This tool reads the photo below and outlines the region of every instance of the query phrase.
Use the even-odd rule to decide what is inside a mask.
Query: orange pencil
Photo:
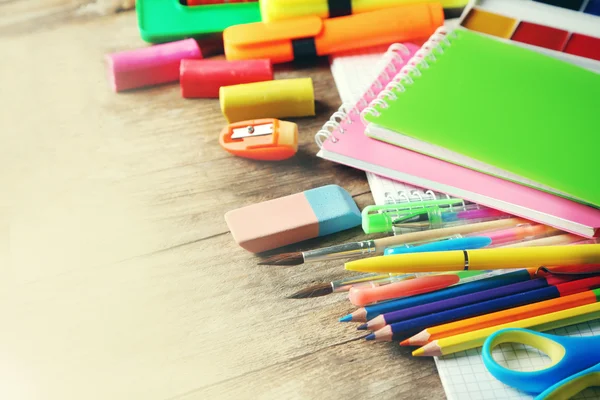
[[[594,290],[582,292],[567,296],[553,299],[537,303],[529,304],[515,308],[483,315],[437,326],[428,328],[400,343],[403,346],[422,346],[433,341],[444,338],[512,322],[537,316],[594,303],[600,302],[600,289],[594,289]]]

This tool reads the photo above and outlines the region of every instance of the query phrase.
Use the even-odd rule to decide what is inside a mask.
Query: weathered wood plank
[[[0,109],[0,183],[3,189],[0,206],[0,316],[7,328],[0,330],[0,348],[6,385],[0,385],[0,397],[14,399],[327,398],[338,394],[345,397],[443,398],[443,392],[431,360],[413,360],[395,345],[375,345],[352,340],[360,336],[351,326],[337,323],[336,319],[352,309],[342,294],[300,301],[284,298],[305,286],[345,276],[340,261],[289,267],[256,266],[257,258],[235,245],[222,217],[226,210],[331,183],[345,187],[361,207],[373,202],[363,173],[316,158],[313,134],[340,103],[326,63],[297,71],[285,66],[277,69],[277,78],[312,76],[319,105],[317,117],[300,119],[300,151],[296,158],[280,163],[259,163],[231,156],[218,147],[217,134],[225,123],[216,100],[181,100],[177,84],[117,95],[110,92],[105,79],[103,55],[108,52],[141,46],[133,12],[110,17],[69,20],[65,24],[45,23],[33,11],[22,25],[41,24],[34,29],[5,35],[0,22],[0,46],[9,61],[0,63],[1,91],[8,99]],[[359,228],[342,233],[293,245],[280,251],[308,249],[366,237]],[[48,9],[66,7],[71,3],[57,0]],[[17,6],[2,2],[0,11]]]

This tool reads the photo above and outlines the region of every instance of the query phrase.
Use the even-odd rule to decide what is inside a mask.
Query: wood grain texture
[[[4,324],[0,332],[1,399],[214,399],[368,398],[436,399],[445,398],[432,360],[413,359],[396,344],[363,343],[353,325],[337,323],[336,319],[353,309],[343,295],[293,301],[284,297],[307,285],[344,276],[340,262],[287,267],[256,266],[257,257],[234,245],[222,215],[230,209],[332,183],[345,187],[362,208],[373,201],[363,173],[316,158],[313,135],[340,103],[326,61],[305,69],[277,68],[276,78],[312,76],[318,103],[317,118],[300,119],[300,153],[293,159],[279,163],[262,163],[233,157],[218,147],[217,134],[225,123],[216,100],[182,100],[176,84],[116,95],[110,92],[105,77],[103,54],[141,46],[133,12],[100,18],[70,18],[74,3],[56,0],[51,4],[30,2],[31,10],[10,1],[0,2],[0,14],[15,12],[0,21],[0,45],[5,61],[0,64],[2,95],[0,142],[0,316]],[[359,228],[318,240],[312,240],[286,248],[295,251],[364,237]]]

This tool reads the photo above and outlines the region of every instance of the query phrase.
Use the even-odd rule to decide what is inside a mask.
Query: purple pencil
[[[481,302],[502,297],[556,285],[566,282],[572,278],[552,276],[530,280],[483,291],[456,297],[400,310],[379,315],[368,322],[358,327],[359,330],[378,330],[389,324],[395,323],[422,316],[440,312]]]

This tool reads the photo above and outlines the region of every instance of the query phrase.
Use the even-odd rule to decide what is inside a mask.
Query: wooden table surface
[[[133,11],[106,16],[78,16],[78,4],[68,0],[5,0],[0,3],[0,95],[0,171],[2,194],[0,201],[0,318],[0,399],[12,399],[310,399],[439,399],[445,396],[432,359],[414,359],[395,343],[383,344],[365,343],[351,324],[338,324],[337,319],[353,309],[343,295],[293,301],[285,297],[305,286],[345,276],[340,262],[278,267],[256,265],[258,258],[235,245],[222,216],[227,210],[329,184],[337,184],[348,190],[361,208],[373,202],[364,174],[317,158],[313,135],[340,103],[326,60],[311,68],[277,67],[276,78],[312,76],[317,100],[318,116],[300,120],[300,150],[295,158],[279,163],[255,162],[231,156],[218,146],[217,134],[225,123],[216,100],[182,100],[177,83],[118,95],[109,91],[103,61],[103,54],[142,46]],[[287,250],[305,249],[363,238],[361,228],[291,247]]]

